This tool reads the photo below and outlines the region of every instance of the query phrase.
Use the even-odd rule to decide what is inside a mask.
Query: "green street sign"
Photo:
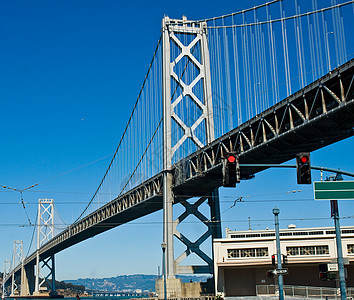
[[[314,199],[317,200],[354,200],[354,181],[320,181],[318,182],[314,182]]]

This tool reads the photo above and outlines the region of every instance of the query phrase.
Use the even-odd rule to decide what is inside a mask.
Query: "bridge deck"
[[[303,151],[312,151],[354,135],[354,59],[323,77],[224,135],[208,145],[175,164],[172,171],[174,175],[174,192],[178,200],[185,197],[202,196],[209,193],[212,188],[221,186],[221,166],[220,159],[226,151],[236,151],[240,156],[240,163],[282,163],[295,157],[296,153]],[[149,214],[162,208],[162,193],[163,189],[162,172],[119,197],[115,199],[66,229],[40,248],[40,256],[44,258],[107,230]],[[260,167],[246,167],[241,169],[241,176],[246,179],[266,168]],[[36,252],[25,259],[24,264],[35,264]],[[14,272],[21,270],[19,265]]]

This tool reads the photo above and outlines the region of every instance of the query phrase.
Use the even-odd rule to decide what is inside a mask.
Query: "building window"
[[[307,232],[293,232],[294,237],[295,236],[304,235],[309,235],[309,233]]]
[[[287,249],[287,255],[290,256],[299,255],[299,247],[289,247],[285,248]]]
[[[354,244],[351,244],[347,245],[347,248],[348,254],[354,254]]]
[[[275,233],[265,233],[260,235],[262,236],[260,237],[268,237],[275,236]]]
[[[245,235],[231,235],[231,238],[245,238]]]
[[[227,250],[228,256],[228,258],[237,258],[256,257],[265,257],[269,256],[268,252],[268,248],[251,248],[249,249],[229,249]]]
[[[329,253],[329,251],[328,246],[317,246],[316,249],[316,255],[328,255]]]
[[[311,231],[310,230],[309,235],[322,235],[325,233],[322,231]]]
[[[234,258],[239,257],[239,251],[236,249],[228,249],[228,258]]]
[[[329,254],[329,250],[328,246],[299,246],[297,247],[288,247],[286,248],[288,257],[289,256],[294,256],[298,255],[302,256],[313,255],[327,255]]]
[[[305,247],[300,247],[300,255],[316,255],[315,248],[316,247],[310,246],[303,246]]]

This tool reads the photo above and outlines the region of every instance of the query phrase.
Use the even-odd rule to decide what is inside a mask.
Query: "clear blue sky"
[[[225,14],[253,6],[265,1],[154,1],[55,1],[13,1],[0,1],[0,95],[1,111],[0,184],[19,189],[38,183],[37,187],[23,194],[30,220],[35,222],[38,198],[53,198],[59,213],[67,224],[74,221],[97,187],[107,167],[110,157],[62,176],[57,176],[113,153],[130,114],[160,35],[161,21],[164,15],[175,18],[202,19]],[[253,229],[264,229],[273,226],[272,208],[276,205],[280,208],[281,227],[293,223],[300,227],[331,226],[329,203],[313,201],[312,186],[300,186],[296,184],[295,170],[273,169],[257,175],[256,179],[242,183],[235,189],[221,190],[221,206],[224,232],[225,227],[242,230],[248,228],[248,216]],[[158,212],[152,215],[97,236],[56,255],[57,275],[58,280],[92,277],[109,277],[124,274],[157,274],[157,266],[161,264],[162,214]],[[13,240],[23,240],[26,254],[31,239],[32,227],[22,226],[28,224],[25,211],[20,203],[20,193],[3,189],[0,192],[0,269],[4,259],[11,259]],[[312,164],[354,171],[354,161],[352,157],[354,138],[341,142],[312,153]],[[354,216],[353,201],[341,201],[340,212],[342,216]],[[197,224],[192,221],[184,226],[191,236],[197,236]],[[231,208],[234,200],[241,196],[247,200]],[[353,217],[341,221],[343,225],[353,225]],[[313,177],[319,180],[319,173],[314,172]],[[293,190],[302,190],[294,194],[286,193]]]

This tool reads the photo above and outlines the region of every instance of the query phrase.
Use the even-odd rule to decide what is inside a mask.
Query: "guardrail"
[[[284,292],[285,296],[300,297],[309,298],[332,299],[340,299],[340,293],[339,288],[320,287],[306,286],[298,286],[284,285]],[[279,291],[278,290],[278,285],[256,285],[256,296],[269,295],[274,295],[272,296],[278,295]],[[350,286],[347,290],[347,298],[354,298],[354,288]]]

